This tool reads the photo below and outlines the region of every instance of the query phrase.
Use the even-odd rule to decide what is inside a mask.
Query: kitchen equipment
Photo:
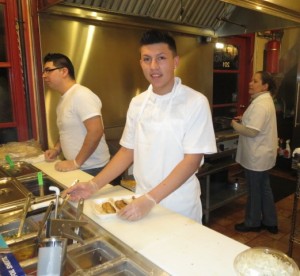
[[[59,183],[49,176],[44,174],[43,175],[41,171],[36,174],[32,175],[28,175],[20,177],[18,177],[18,179],[25,188],[32,193],[35,197],[40,198],[52,198],[55,193],[55,191],[54,191],[49,190],[50,185],[51,186],[59,187],[60,191],[64,189],[63,188]]]
[[[28,192],[19,182],[17,179],[9,177],[5,177],[0,179],[0,211],[5,208],[5,205],[12,205],[16,208],[16,203],[22,203],[22,207]]]
[[[75,220],[78,221],[79,221],[80,218],[83,212],[84,204],[84,200],[85,199],[81,198],[78,203],[76,214]],[[74,230],[74,233],[77,235],[79,235],[80,227],[76,227]],[[78,243],[77,242],[76,238],[75,240],[73,240],[74,243]]]
[[[54,203],[55,202],[51,201],[45,213],[44,214],[44,215],[40,224],[39,227],[37,235],[37,244],[40,240],[40,237],[44,228],[45,225],[49,218],[54,205]]]
[[[70,239],[75,240],[81,243],[82,244],[84,243],[82,238],[78,235],[77,235],[73,229],[77,229],[77,228],[86,224],[88,222],[84,221],[79,221],[67,219],[51,219],[50,224],[50,236],[59,236]]]
[[[57,216],[59,217],[57,218],[62,218],[62,211],[64,208],[66,204],[67,203],[70,196],[70,194],[67,194],[63,199],[63,200],[58,210]]]
[[[50,276],[57,276],[62,275],[66,258],[67,239],[59,237],[52,237],[45,239],[41,242],[38,255],[38,270],[37,275]]]
[[[51,191],[55,191],[56,196],[55,209],[55,220],[57,217],[58,212],[59,198],[60,192],[59,188],[54,186],[50,186],[49,189]]]
[[[253,276],[276,275],[295,276],[299,276],[299,269],[297,265],[294,260],[290,258],[285,254],[277,250],[269,248],[263,247],[255,247],[246,250],[242,252],[235,258],[234,262],[234,266],[235,270],[239,276]]]
[[[63,199],[62,197],[62,202],[58,210],[58,211],[57,215],[60,219],[62,215],[62,210],[63,210],[66,204],[67,203],[70,196],[70,194],[67,194]],[[78,180],[80,179],[76,179],[72,182],[71,186],[73,186],[80,181]],[[81,211],[82,213],[82,210]]]
[[[29,208],[31,203],[32,195],[33,194],[29,193],[26,200],[23,210],[22,218],[21,219],[18,232],[17,237],[19,238],[21,236],[25,221],[27,214]]]
[[[14,163],[14,167],[9,164],[5,164],[0,166],[0,170],[1,170],[3,174],[9,177],[19,177],[27,175],[36,173],[40,171],[39,169],[28,163],[23,161],[19,161]]]
[[[124,255],[116,248],[103,239],[100,239],[95,241],[88,243],[80,247],[77,247],[69,251],[68,250],[68,254],[71,259],[79,268],[84,270],[99,268],[112,261],[120,259]]]

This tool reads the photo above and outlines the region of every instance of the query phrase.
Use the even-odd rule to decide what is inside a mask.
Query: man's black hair
[[[75,72],[74,67],[70,59],[66,56],[62,54],[58,53],[49,53],[44,57],[43,61],[45,65],[46,62],[53,62],[54,66],[59,67],[65,67],[68,69],[70,77],[75,80]]]
[[[164,32],[159,30],[152,29],[145,32],[143,34],[140,40],[140,46],[159,43],[166,43],[175,56],[177,55],[176,43],[174,39],[168,32]]]

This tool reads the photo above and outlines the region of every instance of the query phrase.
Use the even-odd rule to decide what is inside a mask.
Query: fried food
[[[105,202],[102,204],[102,208],[105,213],[109,214],[116,213],[116,210],[113,205],[109,202]]]
[[[122,200],[116,200],[114,203],[117,208],[120,209],[124,208],[127,204],[124,200],[120,199]]]

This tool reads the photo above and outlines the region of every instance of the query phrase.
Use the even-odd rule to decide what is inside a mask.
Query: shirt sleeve
[[[120,142],[121,146],[131,149],[134,149],[135,134],[136,130],[136,126],[137,114],[134,102],[134,99],[133,99],[130,104],[127,113],[126,122],[125,126]]]
[[[92,92],[88,90],[84,90],[80,91],[74,95],[74,108],[77,108],[77,113],[81,121],[83,122],[88,119],[99,115],[101,116],[101,112],[102,104],[98,96]]]
[[[217,152],[216,143],[213,125],[212,120],[211,112],[207,98],[205,96],[201,95],[197,101],[194,101],[193,107],[188,109],[193,110],[187,118],[186,123],[186,131],[183,142],[184,153],[199,153],[208,154]]]
[[[245,121],[243,116],[243,123],[246,127],[260,131],[262,130],[265,123],[267,114],[266,113],[266,109],[263,105],[259,104],[254,104],[250,106],[249,105],[249,110],[247,113],[247,115]]]
[[[233,121],[232,124],[233,128],[240,134],[247,137],[252,137],[252,138],[258,135],[259,131],[255,129],[247,127],[237,122]]]

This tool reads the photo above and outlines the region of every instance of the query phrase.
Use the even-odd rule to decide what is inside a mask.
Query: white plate
[[[136,195],[130,195],[128,196],[122,196],[107,198],[103,198],[95,199],[92,203],[92,207],[95,215],[96,215],[100,218],[105,219],[115,217],[117,213],[120,210],[115,206],[114,202],[118,200],[123,200],[127,203],[129,204],[133,199],[139,197]],[[110,202],[115,209],[116,209],[116,213],[106,213],[102,208],[102,204],[106,202]]]

